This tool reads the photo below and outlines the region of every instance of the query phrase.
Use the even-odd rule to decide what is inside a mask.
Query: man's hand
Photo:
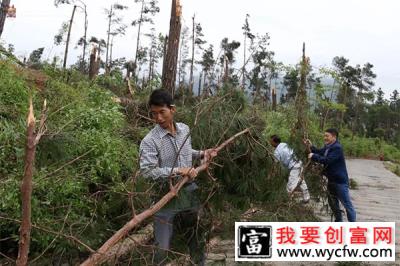
[[[190,179],[194,179],[198,174],[198,173],[195,168],[191,167],[188,167],[184,168],[179,168],[177,172],[179,173],[177,174],[180,174],[184,176],[188,176]]]
[[[204,151],[204,161],[208,162],[209,161],[215,157],[216,157],[218,153],[216,149],[212,148],[210,149],[208,149]]]
[[[309,159],[311,159],[314,154],[313,153],[309,153],[308,156]]]
[[[312,146],[312,142],[308,139],[303,139],[303,143],[308,146]]]

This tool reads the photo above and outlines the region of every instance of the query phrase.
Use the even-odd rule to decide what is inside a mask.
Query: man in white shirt
[[[285,143],[282,143],[280,137],[277,135],[272,135],[270,139],[270,143],[275,149],[274,155],[279,162],[286,168],[290,171],[290,172],[286,189],[289,194],[292,194],[297,187],[301,179],[301,173],[303,168],[302,166],[302,162],[296,159],[292,149]],[[300,188],[303,194],[303,202],[308,203],[310,199],[310,195],[305,181],[303,179],[300,184]]]

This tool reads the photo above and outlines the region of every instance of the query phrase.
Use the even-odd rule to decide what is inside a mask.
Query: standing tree
[[[135,58],[134,64],[137,66],[138,56],[140,45],[141,28],[144,23],[147,23],[154,24],[152,16],[153,16],[160,11],[159,7],[157,6],[158,4],[158,0],[152,0],[148,1],[144,0],[135,0],[135,3],[141,3],[141,10],[140,15],[138,19],[132,22],[132,26],[138,26],[137,40]]]
[[[85,15],[84,24],[84,36],[79,40],[78,44],[82,44],[83,46],[82,62],[82,66],[84,66],[85,58],[87,31],[88,24],[87,15],[87,7],[85,3],[83,1],[79,0],[55,0],[54,2],[55,6],[57,6],[61,4],[70,4],[78,2],[82,5],[80,5],[74,4],[71,17],[68,26],[65,26],[65,23],[63,23],[62,28],[59,33],[59,34],[55,36],[55,44],[57,45],[61,44],[65,34],[67,34],[66,39],[64,42],[65,44],[65,48],[63,64],[63,69],[67,68],[66,67],[70,41],[72,26],[73,23],[76,10],[78,8],[82,9]]]
[[[69,47],[71,32],[73,22],[75,13],[77,7],[78,6],[74,5],[70,21],[69,23],[67,36],[65,49],[64,56],[63,65],[63,69],[65,69],[67,64],[67,60]]]
[[[247,39],[250,39],[251,43],[250,47],[251,46],[253,45],[253,40],[254,42],[255,35],[251,33],[251,32],[248,20],[250,16],[249,14],[246,14],[245,22],[242,28],[243,29],[244,41],[244,54],[243,58],[242,75],[242,90],[245,90],[246,68],[245,69],[246,63],[246,57],[247,43]]]
[[[206,80],[211,70],[215,63],[215,61],[213,51],[213,47],[211,44],[208,49],[204,50],[202,57],[202,59],[200,62],[204,75],[204,80]],[[203,84],[204,90],[204,94],[207,95],[208,95],[209,91],[209,88],[205,85],[207,84]],[[200,87],[199,89],[199,96],[200,94]],[[201,87],[201,85],[198,86]]]
[[[194,72],[195,54],[195,50],[196,46],[199,50],[203,50],[202,46],[207,42],[201,38],[205,37],[204,36],[202,29],[201,24],[195,22],[195,15],[193,15],[192,20],[192,48],[191,63],[190,67],[189,86],[189,91],[192,92],[193,90],[194,80],[193,76]]]
[[[355,67],[348,65],[349,60],[343,57],[334,57],[333,62],[334,68],[338,75],[340,87],[338,95],[338,102],[346,105],[348,112],[341,112],[340,123],[340,127],[345,122],[350,123],[354,134],[356,128],[360,129],[364,128],[359,119],[362,113],[366,112],[365,106],[366,102],[373,100],[373,93],[371,90],[374,84],[374,80],[377,75],[372,71],[373,65],[367,62],[362,68],[360,65],[356,65]]]
[[[294,100],[296,95],[299,84],[300,79],[299,78],[299,71],[297,67],[289,67],[286,72],[285,76],[283,78],[283,86],[285,87],[286,91],[286,100]]]
[[[180,34],[181,28],[181,24],[182,8],[180,4],[180,0],[172,0],[171,16],[170,23],[170,28],[168,40],[168,44],[167,51],[165,55],[165,63],[163,69],[162,85],[164,89],[168,90],[173,97],[175,94],[175,86],[177,67],[177,62],[179,50]]]
[[[125,33],[126,25],[122,24],[122,18],[117,16],[116,10],[122,10],[127,9],[127,7],[116,3],[113,5],[111,5],[110,9],[105,9],[105,13],[107,14],[108,20],[107,40],[106,45],[106,54],[105,69],[105,73],[107,76],[110,72],[110,63],[109,65],[110,59],[109,57],[111,45],[110,44],[110,40],[111,36],[120,35],[126,34]]]
[[[384,95],[384,93],[382,89],[380,88],[379,88],[376,93],[376,97],[375,104],[381,106],[385,104]]]
[[[187,27],[183,27],[183,29],[181,33],[181,42],[180,47],[178,64],[179,68],[178,73],[178,85],[182,96],[184,97],[184,86],[186,74],[186,67],[189,61],[188,59],[189,53],[189,48],[188,44],[189,36],[189,28]]]
[[[266,98],[270,87],[272,78],[275,77],[275,68],[272,72],[272,67],[276,65],[275,61],[273,59],[274,53],[268,50],[269,42],[269,36],[270,35],[266,34],[258,38],[258,46],[256,50],[252,54],[252,59],[254,66],[249,75],[250,79],[250,88],[252,89],[254,97],[253,96],[253,100],[254,104],[261,95],[261,91],[263,88],[265,97]],[[270,81],[268,84],[268,80]]]
[[[230,67],[235,61],[235,57],[234,59],[235,52],[240,46],[240,42],[235,41],[229,42],[228,38],[224,38],[221,42],[221,48],[223,52],[223,54],[220,58],[220,62],[223,67],[224,65],[223,79],[224,83],[229,82],[230,72]]]
[[[149,57],[148,83],[149,82],[154,79],[157,67],[156,66],[162,56],[163,56],[164,48],[165,37],[160,33],[161,34],[156,35],[155,30],[153,27],[150,34],[146,34],[146,36],[150,38]]]
[[[390,107],[395,111],[400,111],[400,99],[398,90],[394,90],[391,95],[390,98]],[[399,125],[400,127],[400,122]]]

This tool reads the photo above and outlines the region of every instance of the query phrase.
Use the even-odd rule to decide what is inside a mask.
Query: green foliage
[[[18,117],[27,112],[28,92],[28,88],[26,82],[20,78],[20,74],[13,70],[12,65],[9,61],[0,61],[0,104],[0,118],[4,118],[12,120]]]
[[[137,143],[132,141],[126,134],[127,126],[119,105],[112,100],[113,94],[79,76],[78,72],[73,71],[67,72],[52,69],[45,66],[45,71],[50,76],[43,90],[34,94],[35,109],[39,107],[43,99],[47,99],[49,112],[46,124],[48,131],[42,138],[37,148],[32,200],[32,222],[43,228],[74,235],[90,246],[95,247],[101,243],[127,219],[119,219],[129,212],[127,192],[132,190],[132,182],[130,178],[137,168],[138,150]],[[0,202],[1,216],[20,220],[20,182],[23,175],[23,163],[28,97],[27,85],[20,73],[5,62],[0,61],[0,103],[1,109],[0,132]],[[75,252],[86,251],[83,247],[62,237],[58,237],[52,242],[56,235],[33,227],[31,251],[32,258],[51,244],[49,251],[55,254],[68,251],[69,256]],[[0,238],[13,237],[6,242],[7,250],[0,250],[8,253],[17,250],[18,223],[0,219]],[[140,211],[147,198],[137,197],[134,202]],[[139,182],[135,188],[139,191],[146,186]],[[35,110],[35,115],[39,117],[39,110]]]
[[[340,140],[347,155],[353,157],[357,157],[377,159],[382,154],[385,160],[389,160],[393,161],[398,162],[400,161],[400,150],[393,146],[388,144],[384,141],[377,138],[366,138],[356,136],[352,137],[348,137],[342,138]]]

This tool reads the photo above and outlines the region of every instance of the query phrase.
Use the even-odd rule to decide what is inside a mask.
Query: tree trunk
[[[89,68],[89,77],[90,79],[94,79],[97,75],[98,71],[97,66],[97,59],[96,61],[97,53],[97,48],[95,47],[93,47],[90,57]]]
[[[138,54],[140,43],[140,38],[141,28],[143,16],[145,0],[142,0],[142,5],[140,17],[138,25],[138,29],[137,42],[135,58],[135,65],[137,65]],[[134,72],[134,76],[136,76],[136,73],[135,74]],[[136,69],[135,68],[135,73],[136,71]]]
[[[112,67],[112,60],[113,56],[112,58],[113,50],[113,39],[115,38],[112,38],[110,46],[110,50],[109,63],[109,72],[111,71]]]
[[[182,36],[181,43],[179,47],[178,62],[178,88],[180,89],[182,85],[181,79],[182,73],[182,57],[183,43],[185,40],[184,41],[184,36]]]
[[[272,90],[272,110],[275,111],[276,111],[277,103],[277,96],[275,87],[273,87]]]
[[[343,129],[342,128],[344,121],[345,110],[343,110],[342,112],[341,110],[340,123],[339,129]],[[347,95],[347,91],[348,87],[346,84],[344,88],[344,93],[343,104],[346,106]]]
[[[167,53],[166,56],[165,73],[163,69],[164,75],[162,78],[162,84],[163,88],[169,91],[174,98],[175,92],[175,84],[176,78],[177,64],[180,40],[181,24],[181,17],[182,13],[181,10],[182,8],[180,4],[180,0],[172,0],[172,4],[171,15],[169,36]]]
[[[78,6],[74,5],[73,10],[70,21],[69,25],[67,38],[66,43],[65,51],[64,56],[63,69],[66,69],[67,59],[69,46],[71,31],[73,22],[76,9],[76,7]]]
[[[242,69],[242,76],[243,74],[242,81],[242,89],[244,92],[245,88],[245,73],[246,57],[246,34],[244,34],[244,59]]]
[[[199,77],[198,92],[198,96],[200,97],[201,96],[201,92],[202,80],[202,72],[201,70]]]
[[[25,159],[24,176],[22,182],[21,188],[22,204],[22,220],[20,228],[20,235],[18,257],[16,261],[16,265],[27,265],[30,242],[31,224],[31,205],[32,183],[32,178],[34,169],[35,153],[36,146],[35,143],[35,119],[33,111],[32,99],[30,102],[29,112],[27,122],[27,140],[25,148]]]
[[[208,73],[205,71],[204,70],[203,81],[203,93],[205,97],[208,97],[208,91],[207,87],[208,85],[206,81],[207,81],[207,77]]]
[[[148,77],[148,81],[149,83],[152,79],[152,75],[153,59],[153,49],[151,46],[149,54],[149,66]]]
[[[163,63],[162,72],[162,76],[163,78],[166,74],[166,73],[167,65],[166,67],[167,61],[167,51],[168,39],[169,39],[168,35],[166,35],[164,40],[163,53]]]
[[[193,76],[194,65],[195,49],[195,15],[193,15],[192,19],[193,23],[192,34],[192,52],[191,65],[190,69],[189,86],[189,91],[192,92],[193,92],[193,87],[194,83]]]
[[[82,58],[82,72],[85,72],[86,57],[87,39],[87,30],[88,26],[87,13],[87,9],[85,4],[84,6],[85,18],[84,35],[83,51]]]
[[[105,71],[105,74],[108,75],[109,73],[109,50],[110,42],[111,26],[112,14],[113,10],[113,6],[111,6],[109,14],[109,19],[107,35],[106,53]]]
[[[225,67],[223,81],[225,83],[229,82],[228,81],[229,75],[229,61],[226,55],[224,55],[224,62],[225,64],[224,69]]]
[[[5,22],[7,15],[7,11],[10,4],[10,0],[2,0],[0,11],[0,38],[3,32]]]
[[[34,169],[36,147],[40,140],[41,136],[45,133],[46,110],[46,99],[44,103],[39,124],[39,128],[36,133],[36,122],[33,109],[32,98],[30,100],[29,111],[27,119],[27,136],[25,148],[25,159],[24,174],[21,185],[22,211],[22,216],[20,228],[20,234],[18,256],[16,262],[16,266],[24,266],[28,264],[28,258],[30,243],[31,230],[32,226],[31,221],[31,206],[32,184],[32,180]]]

